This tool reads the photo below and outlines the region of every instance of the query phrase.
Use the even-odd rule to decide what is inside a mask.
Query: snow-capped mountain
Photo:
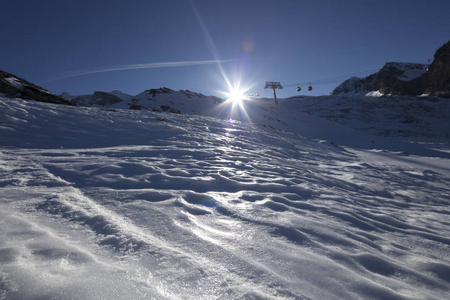
[[[129,99],[96,107],[75,107],[0,97],[0,299],[429,299],[447,299],[450,291],[450,235],[450,189],[449,100],[441,98],[383,97],[299,97],[279,100],[276,106],[271,98],[248,100],[238,104],[188,91],[178,91],[163,88],[146,91]]]
[[[332,95],[364,95],[372,93],[372,95],[379,94],[390,94],[390,91],[394,89],[402,82],[410,81],[420,77],[427,71],[428,65],[411,63],[399,63],[391,62],[386,64],[377,72],[364,78],[353,77],[345,81],[333,90]]]
[[[450,41],[436,51],[433,62],[429,66],[427,65],[408,63],[387,63],[377,72],[364,78],[351,78],[345,81],[334,90],[331,95],[364,95],[368,94],[373,95],[385,95],[383,94],[418,96],[423,94],[450,98]]]
[[[45,89],[29,82],[17,76],[7,72],[0,70],[0,93],[10,97],[16,97],[24,99],[31,99],[36,101],[53,103],[60,104],[69,104],[66,100],[62,98],[51,93]]]

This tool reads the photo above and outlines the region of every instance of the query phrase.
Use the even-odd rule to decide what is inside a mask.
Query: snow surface
[[[72,107],[0,97],[0,299],[448,299],[450,295],[450,161],[448,100],[388,99],[381,103],[372,98],[308,97],[280,100],[277,106],[269,99],[245,102],[246,113],[214,98],[187,92],[150,96],[145,92],[134,102],[169,105],[183,114],[124,109],[124,102],[105,108]],[[410,116],[415,116],[419,121],[404,119]]]

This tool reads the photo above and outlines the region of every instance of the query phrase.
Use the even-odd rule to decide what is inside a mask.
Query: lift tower
[[[276,89],[283,89],[282,84],[281,86],[280,82],[266,82],[265,89],[269,88],[273,89],[275,104],[278,104],[276,94]]]

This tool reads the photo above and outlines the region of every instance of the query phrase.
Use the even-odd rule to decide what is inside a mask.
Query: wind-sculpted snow
[[[0,98],[0,298],[5,299],[378,299],[444,299],[450,297],[450,207],[450,164],[448,158],[405,155],[384,150],[357,149],[270,128],[257,123],[231,122],[225,119],[171,114],[158,114],[148,111],[114,111],[86,108],[65,107]]]

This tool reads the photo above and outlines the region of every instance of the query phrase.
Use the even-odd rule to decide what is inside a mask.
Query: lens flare
[[[233,102],[238,104],[242,103],[242,102],[245,97],[245,92],[241,90],[238,88],[231,88],[231,89],[228,94],[229,98],[229,100]]]
[[[224,73],[223,76],[224,80],[223,84],[228,90],[216,91],[216,92],[222,95],[222,99],[225,100],[218,105],[213,109],[215,114],[218,114],[222,116],[226,115],[226,118],[230,124],[234,123],[236,121],[250,121],[249,116],[247,112],[248,105],[250,105],[250,99],[248,95],[250,88],[246,86],[242,86],[240,80],[235,80],[232,84],[232,82]]]

